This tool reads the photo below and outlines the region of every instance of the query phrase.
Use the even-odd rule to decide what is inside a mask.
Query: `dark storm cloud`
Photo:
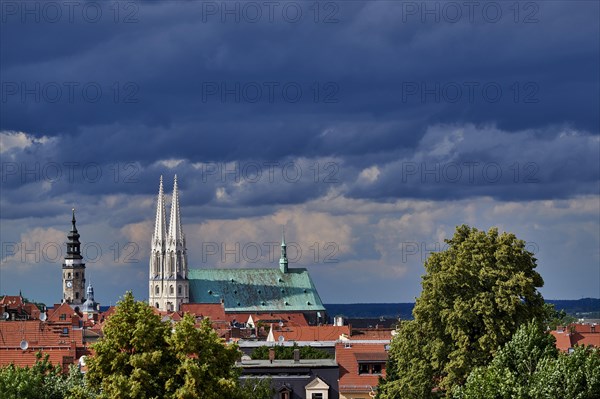
[[[589,193],[598,176],[593,154],[597,141],[574,147],[559,163],[527,151],[538,146],[560,155],[560,143],[548,148],[545,143],[562,133],[556,126],[567,126],[586,135],[598,135],[598,4],[593,2],[532,2],[513,8],[498,2],[483,2],[471,12],[459,3],[461,15],[455,23],[452,9],[442,2],[431,2],[429,15],[422,2],[331,2],[316,15],[308,2],[281,2],[271,18],[263,7],[259,23],[252,23],[244,2],[227,3],[234,13],[224,13],[223,2],[171,2],[112,3],[82,2],[72,12],[60,1],[62,16],[56,23],[44,2],[30,2],[31,12],[25,13],[21,2],[3,2],[1,34],[2,102],[0,130],[23,131],[31,135],[54,137],[53,143],[35,146],[4,160],[29,168],[53,162],[61,165],[63,176],[42,190],[22,189],[22,185],[48,182],[3,175],[4,201],[10,203],[29,202],[74,192],[86,195],[155,193],[158,176],[167,169],[156,160],[185,159],[175,170],[199,206],[215,202],[219,187],[224,203],[245,206],[299,203],[324,195],[331,186],[310,183],[308,178],[293,184],[265,184],[264,180],[241,185],[231,181],[205,181],[191,165],[198,162],[285,162],[289,160],[334,158],[339,168],[338,183],[353,196],[378,199],[408,196],[437,199],[489,195],[504,199],[561,197]],[[495,126],[521,143],[505,153],[493,134],[475,148],[457,149],[456,158],[440,159],[427,153],[433,146],[422,142],[430,128],[441,124]],[[411,184],[398,179],[409,164],[450,162],[502,163],[503,178],[493,184],[480,180],[461,184],[416,180]],[[521,169],[533,162],[538,184],[515,186],[509,167],[518,162]],[[381,174],[377,181],[366,184],[359,173],[375,165]],[[302,10],[302,17],[297,23],[280,13],[289,4]],[[67,163],[75,163],[75,180],[69,180]],[[532,171],[520,169],[518,179]],[[538,132],[523,139],[523,131]],[[424,152],[418,160],[414,151]]]

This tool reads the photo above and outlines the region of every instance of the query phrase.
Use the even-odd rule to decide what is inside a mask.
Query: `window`
[[[79,276],[79,272],[76,272],[75,275],[76,278],[80,277]]]
[[[75,294],[75,298],[78,299],[79,299],[79,292],[76,292]]]
[[[158,295],[159,295],[160,291],[160,289],[158,285],[156,285],[155,290],[155,294]]]
[[[155,307],[158,309],[160,307],[158,301],[156,304],[155,302]]]
[[[323,393],[313,393],[311,399],[323,399]]]
[[[69,271],[68,275],[68,279],[71,279],[71,274]]]
[[[61,313],[59,319],[62,320],[66,320],[66,315],[65,313]]]
[[[171,295],[175,294],[174,293],[174,287],[171,285],[169,289],[170,296]]]
[[[178,287],[178,295],[181,295],[182,293],[182,287],[180,284]]]
[[[290,399],[290,395],[289,392],[285,391],[283,392],[281,392],[280,395],[279,399]]]
[[[384,363],[359,363],[359,374],[382,374],[383,364]]]
[[[64,335],[68,335],[69,331],[68,327],[64,327],[62,330],[62,334]]]

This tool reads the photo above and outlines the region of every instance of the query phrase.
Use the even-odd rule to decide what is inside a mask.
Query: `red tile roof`
[[[361,393],[369,393],[372,389],[375,390],[380,376],[385,378],[385,364],[388,355],[385,349],[385,344],[379,343],[355,343],[349,341],[346,343],[336,343],[336,359],[340,368],[340,374],[339,383],[340,393],[348,392]],[[359,362],[364,363],[378,363],[382,365],[382,374],[359,374]]]
[[[225,312],[223,305],[219,303],[215,304],[198,304],[188,303],[181,305],[181,312],[185,313],[189,313],[194,315],[198,317],[207,317],[214,321],[230,321],[232,320]]]
[[[590,345],[596,347],[600,347],[600,325],[595,325],[574,323],[565,327],[558,327],[556,331],[549,332],[556,338],[556,347],[560,350],[565,352],[577,345]]]
[[[335,341],[339,339],[342,334],[349,335],[350,331],[349,326],[337,326],[325,325],[323,326],[301,326],[279,329],[275,329],[274,334],[278,337],[283,335],[286,341]]]
[[[66,365],[76,362],[79,357],[87,352],[83,342],[82,329],[73,329],[70,323],[49,323],[36,320],[29,321],[16,321],[0,322],[0,366],[12,363],[18,366],[34,365],[36,359],[35,355],[39,351],[50,354],[50,361],[54,364]],[[22,341],[26,341],[28,346],[27,350],[22,350],[20,346]]]
[[[24,304],[23,299],[21,296],[4,296],[0,301],[0,305],[7,305],[11,307],[16,307]]]

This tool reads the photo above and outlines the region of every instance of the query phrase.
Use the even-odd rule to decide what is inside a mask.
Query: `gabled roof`
[[[48,312],[48,321],[55,322],[64,321],[71,322],[72,316],[75,312],[73,309],[68,303],[64,302],[59,306],[54,308]],[[65,318],[61,320],[60,318],[63,313]]]
[[[23,299],[21,296],[9,296],[7,295],[0,299],[0,305],[9,305],[11,309],[12,308],[18,307],[20,304],[21,306],[24,304]]]
[[[268,311],[285,312],[326,311],[307,270],[303,268],[289,268],[287,274],[276,268],[267,269],[189,269],[190,302],[197,303],[218,303],[223,299],[226,312],[264,312]]]
[[[308,383],[305,387],[305,389],[309,390],[324,389],[328,389],[329,387],[330,386],[318,377],[315,378],[315,379]]]

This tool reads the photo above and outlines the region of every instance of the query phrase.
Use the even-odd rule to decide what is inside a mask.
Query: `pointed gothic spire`
[[[72,227],[71,231],[67,235],[68,240],[67,245],[67,255],[64,259],[83,259],[80,252],[80,246],[81,244],[79,240],[80,236],[78,232],[76,227],[75,208],[72,208]]]
[[[160,181],[159,190],[157,202],[157,208],[155,224],[154,240],[162,243],[166,238],[166,226],[165,205],[165,201],[163,187],[163,178],[161,174]]]
[[[177,175],[175,175],[174,180],[174,185],[172,199],[169,228],[168,235],[169,242],[177,243],[179,240],[183,240],[183,236],[181,223],[179,203],[179,198],[177,182]]]
[[[282,227],[282,231],[281,252],[281,256],[279,261],[280,269],[282,273],[287,273],[288,271],[288,264],[286,248],[284,227]]]

